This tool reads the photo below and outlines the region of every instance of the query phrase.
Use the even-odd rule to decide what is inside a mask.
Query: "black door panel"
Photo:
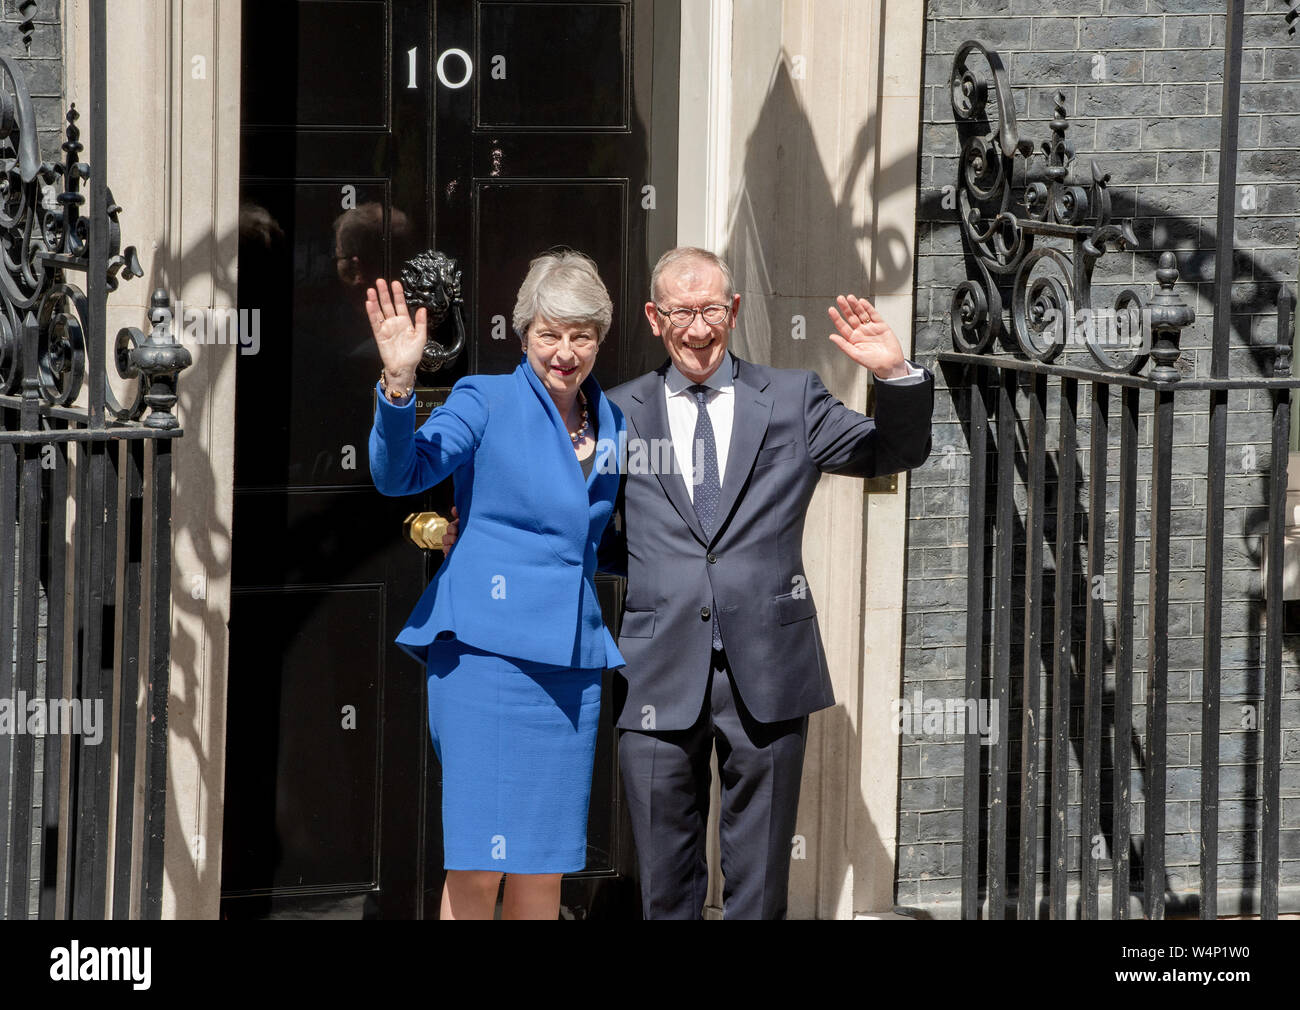
[[[477,319],[476,365],[479,372],[513,371],[521,359],[520,342],[509,326],[518,286],[527,271],[528,263],[543,248],[563,245],[579,249],[593,258],[612,297],[620,289],[625,267],[627,186],[625,180],[530,180],[476,181],[474,208],[474,265],[472,286]],[[621,381],[618,330],[613,328],[597,355],[595,375],[605,389]],[[520,240],[520,234],[536,236],[531,245]],[[498,316],[505,322],[506,334],[500,338],[501,325]]]
[[[579,130],[630,131],[631,106],[630,72],[632,49],[630,34],[632,10],[624,3],[573,3],[547,4],[517,3],[482,3],[478,5],[478,46],[481,69],[477,77],[478,112],[475,125],[481,129],[506,129],[548,132]]]
[[[405,499],[384,498],[370,484],[367,446],[380,362],[363,308],[365,288],[423,249],[454,256],[462,270],[467,346],[453,366],[417,380],[430,404],[461,375],[515,369],[521,353],[510,323],[517,289],[532,256],[562,244],[592,255],[615,302],[615,323],[598,359],[597,379],[609,388],[661,359],[641,312],[651,257],[672,243],[675,230],[676,99],[650,117],[651,95],[674,95],[653,74],[676,75],[677,3],[653,0],[576,3],[373,0],[303,0],[271,4],[245,1],[244,10],[239,306],[261,311],[258,352],[238,355],[222,917],[437,917],[442,883],[440,770],[428,734],[423,669],[392,643],[442,556],[420,550],[402,536],[402,520],[413,511],[450,512],[450,483]],[[608,673],[593,781],[586,871],[565,877],[565,916],[629,917],[640,914],[635,869],[612,729],[612,675]],[[621,583],[601,576],[597,586],[611,627],[621,601]],[[668,141],[657,146],[652,176],[648,125]],[[654,66],[656,44],[667,55],[661,71]],[[452,342],[450,321],[437,339]]]

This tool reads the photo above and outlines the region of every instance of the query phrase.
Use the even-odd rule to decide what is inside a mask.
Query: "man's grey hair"
[[[670,250],[662,255],[653,269],[651,279],[651,293],[653,301],[658,305],[662,299],[662,293],[660,285],[661,277],[666,270],[675,266],[689,262],[702,262],[717,268],[723,274],[725,302],[730,306],[734,293],[733,278],[729,266],[717,255],[707,250],[696,247],[682,246]]]
[[[598,331],[598,340],[603,341],[611,326],[613,309],[612,301],[593,261],[582,253],[567,249],[546,252],[531,261],[528,272],[518,292],[512,319],[513,328],[521,341],[525,339],[530,325],[536,318],[545,318],[556,323],[593,323]]]

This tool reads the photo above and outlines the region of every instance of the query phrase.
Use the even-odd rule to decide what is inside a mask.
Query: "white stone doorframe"
[[[106,332],[145,324],[150,293],[159,286],[190,309],[233,308],[237,291],[241,4],[222,0],[115,0],[107,5],[108,177],[121,211],[122,243],[136,246],[145,275],[121,286],[109,299]],[[234,420],[235,345],[188,345],[194,362],[180,377],[177,413],[185,433],[175,448],[173,480],[172,635],[165,834],[163,918],[218,918],[224,793]],[[88,0],[63,0],[64,97],[88,109]],[[140,851],[140,826],[137,819],[135,853]]]
[[[901,692],[907,481],[902,475],[896,495],[847,496],[843,479],[827,478],[818,492],[839,480],[823,510],[828,523],[809,521],[805,552],[839,705],[811,719],[798,825],[805,863],[792,862],[789,914],[792,918],[842,918],[891,916],[897,855],[899,748],[890,704]],[[763,79],[771,72],[774,50],[753,43],[772,35],[783,60],[792,38],[833,51],[836,26],[866,22],[868,33],[853,79],[866,78],[861,95],[853,95],[851,84],[806,77],[800,99],[807,108],[838,102],[844,123],[865,123],[875,116],[874,150],[867,176],[888,165],[892,175],[916,179],[922,99],[921,73],[925,22],[921,0],[786,0],[691,0],[682,4],[680,76],[678,242],[721,251],[732,242],[736,196],[747,189],[740,159],[748,134],[752,100],[742,92],[743,82]],[[905,237],[909,260],[915,257],[915,186],[889,188],[870,177],[860,182],[867,290],[910,352],[914,272],[908,262],[905,281],[880,281],[870,240],[886,228]],[[718,791],[715,755],[712,814],[709,826],[709,917],[721,916],[722,888],[717,832]],[[822,374],[832,392],[852,406],[863,409],[862,387]],[[787,368],[787,360],[766,360],[750,346],[752,358]],[[833,181],[837,165],[826,168]]]

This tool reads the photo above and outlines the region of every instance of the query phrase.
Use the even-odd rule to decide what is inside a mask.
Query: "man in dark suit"
[[[876,414],[871,419],[839,403],[812,371],[774,369],[738,359],[726,350],[741,305],[725,263],[707,251],[683,247],[666,253],[655,268],[645,314],[670,355],[661,367],[608,393],[627,417],[628,453],[617,521],[605,539],[602,567],[627,573],[627,593],[618,646],[628,664],[620,671],[627,693],[617,717],[620,763],[638,854],[644,914],[649,918],[700,918],[706,897],[705,837],[709,803],[710,749],[717,744],[722,806],[720,826],[725,918],[783,918],[809,713],[835,704],[802,556],[806,510],[821,473],[866,477],[913,469],[929,456],[933,376],[906,361],[896,336],[868,301],[849,295],[829,310],[837,347],[877,377]]]

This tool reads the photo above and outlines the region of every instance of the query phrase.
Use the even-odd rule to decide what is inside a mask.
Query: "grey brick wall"
[[[1054,93],[1063,91],[1071,124],[1068,136],[1085,166],[1091,155],[1110,173],[1115,215],[1131,217],[1141,246],[1137,253],[1105,256],[1095,274],[1095,304],[1106,305],[1122,287],[1139,286],[1150,293],[1160,250],[1176,252],[1182,297],[1195,307],[1198,320],[1184,333],[1179,368],[1186,375],[1209,374],[1224,3],[1216,0],[930,0],[927,15],[916,269],[915,356],[937,374],[934,454],[910,480],[903,696],[958,699],[964,695],[968,450],[953,395],[935,355],[952,347],[948,314],[953,288],[967,276],[955,210],[944,208],[943,187],[957,183],[957,138],[947,85],[955,49],[968,37],[1000,50],[1013,87],[1022,138],[1048,140]],[[1283,0],[1248,0],[1246,21],[1238,179],[1231,374],[1259,374],[1272,360],[1258,345],[1273,343],[1278,284],[1296,282],[1300,201],[1300,35],[1287,34]],[[1219,903],[1221,915],[1249,905],[1258,871],[1260,733],[1242,726],[1244,707],[1259,709],[1265,612],[1259,570],[1269,457],[1270,397],[1253,392],[1230,397],[1224,580]],[[1208,398],[1189,392],[1178,401],[1174,461],[1167,807],[1167,890],[1193,894],[1199,886],[1200,681]],[[952,916],[960,894],[961,737],[903,733],[896,903]],[[1300,636],[1285,639],[1281,845],[1284,906],[1300,912]],[[1085,584],[1089,386],[1081,385],[1075,563],[1075,661],[1070,768],[1070,831],[1078,831]],[[1134,865],[1139,865],[1144,797],[1147,519],[1139,520],[1133,762]],[[1113,685],[1118,434],[1110,448],[1106,533],[1107,734]],[[1011,846],[1019,815],[1018,747],[1021,646],[1012,655]],[[1103,744],[1103,828],[1109,824],[1111,740]],[[1047,536],[1055,543],[1055,467],[1049,461]],[[1049,618],[1056,560],[1050,547],[1044,551],[1046,612]],[[1143,509],[1149,501],[1150,455],[1143,453],[1138,485]],[[1041,728],[1050,730],[1048,670],[1043,670]],[[1059,402],[1049,402],[1048,447],[1056,445]],[[1023,628],[1023,581],[1016,581],[1014,632]],[[1045,760],[1040,781],[1040,836],[1050,780]],[[1140,444],[1150,445],[1150,398],[1144,400]],[[1109,896],[1111,862],[1102,861],[1101,890]],[[1016,501],[1024,510],[1023,472],[1016,482]],[[1071,844],[1070,864],[1079,866],[1078,844]],[[1038,887],[1046,890],[1041,854]]]
[[[21,3],[17,0],[4,0],[0,15],[0,52],[12,61],[24,75],[36,114],[40,157],[48,161],[61,161],[65,107],[62,95],[63,68],[61,6],[56,0],[42,0],[34,5]],[[33,816],[31,836],[31,887],[29,894],[28,915],[34,919],[37,913],[41,838],[41,804],[43,785],[43,748],[38,745],[35,751],[36,770],[33,794]],[[43,585],[38,587],[38,658],[36,695],[46,697],[44,630],[47,625],[47,601]],[[4,816],[12,818],[13,793],[9,783],[0,784]],[[15,737],[0,734],[0,747],[11,756]],[[32,23],[29,47],[25,46],[22,25],[29,17]],[[12,616],[16,618],[18,594],[34,590],[18,584],[15,593],[15,604]],[[16,664],[16,634],[14,650],[7,662]],[[16,494],[14,488],[5,488],[3,494]],[[4,767],[12,767],[11,760],[5,760]],[[8,880],[6,872],[0,874],[0,879]],[[12,88],[6,80],[6,92]]]
[[[59,0],[38,0],[29,16],[32,23],[30,46],[25,48],[20,27],[24,21],[23,4],[20,0],[4,0],[0,14],[0,52],[16,62],[23,72],[35,107],[41,156],[46,160],[60,158],[64,123],[62,25],[60,20],[62,6]]]

